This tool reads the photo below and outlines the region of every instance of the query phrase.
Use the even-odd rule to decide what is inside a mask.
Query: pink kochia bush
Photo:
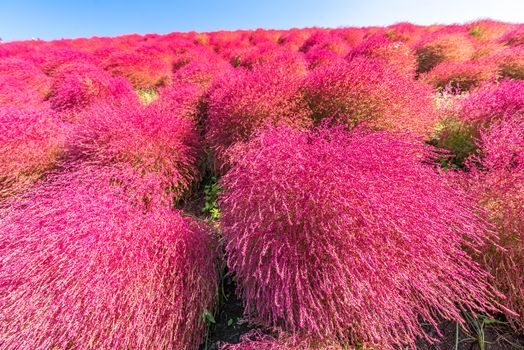
[[[496,80],[498,76],[498,66],[491,62],[484,62],[472,60],[473,61],[461,62],[448,62],[440,63],[428,72],[421,75],[420,79],[427,83],[432,85],[436,88],[442,89],[449,86],[454,89],[460,91],[467,91],[479,85],[483,82]]]
[[[49,101],[53,109],[59,112],[67,119],[74,118],[74,115],[87,107],[94,102],[122,98],[130,98],[135,94],[129,82],[122,78],[114,78],[108,73],[89,63],[81,62],[75,62],[61,66],[55,73],[51,90]]]
[[[415,45],[416,53],[418,57],[418,72],[421,73],[429,71],[438,64],[444,62],[463,62],[469,60],[474,53],[475,49],[474,45],[468,33],[459,32],[451,33],[444,31],[442,32],[437,32],[424,37]]]
[[[103,63],[104,68],[116,76],[121,76],[127,78],[136,89],[143,89],[166,85],[171,81],[172,77],[171,67],[167,62],[157,57],[137,52],[129,51],[127,52],[117,52],[107,58]]]
[[[69,156],[75,159],[80,159],[99,164],[120,166],[129,165],[136,169],[137,173],[143,175],[154,174],[163,185],[166,194],[173,195],[175,199],[179,199],[188,192],[192,184],[199,176],[198,162],[201,151],[201,143],[194,121],[181,113],[182,109],[176,110],[174,114],[172,109],[162,108],[158,105],[142,106],[136,102],[122,105],[107,103],[98,103],[85,111],[71,134],[69,142]]]
[[[50,110],[45,108],[23,108],[4,106],[0,106],[0,200],[24,189],[38,179],[45,171],[50,169],[56,164],[64,146],[64,134],[60,123]]]
[[[489,314],[493,309],[492,297],[495,293],[488,284],[487,275],[464,249],[475,251],[489,238],[485,224],[465,193],[445,182],[432,166],[421,163],[432,153],[426,145],[403,142],[385,132],[369,133],[358,129],[350,133],[341,128],[297,131],[285,126],[265,129],[243,147],[237,147],[234,166],[222,179],[224,191],[220,201],[223,216],[221,223],[229,267],[238,282],[238,291],[246,305],[246,316],[264,326],[278,328],[309,339],[316,344],[332,341],[359,343],[380,349],[415,348],[416,337],[428,338],[419,322],[421,318],[436,327],[441,318],[450,319],[464,325],[461,310],[480,310]]]
[[[431,88],[408,77],[398,75],[394,68],[376,59],[367,59],[361,57],[353,59],[349,62],[336,62],[313,70],[306,79],[304,90],[305,98],[312,112],[313,118],[318,121],[324,118],[333,118],[351,128],[359,124],[366,123],[374,128],[395,131],[409,131],[415,134],[426,135],[432,132],[436,119],[436,115],[433,103]]]
[[[515,311],[518,315],[511,314],[507,315],[515,329],[524,329],[524,261],[524,115],[524,111],[513,115],[507,115],[493,123],[487,128],[482,128],[477,144],[480,150],[480,156],[471,160],[469,176],[470,190],[478,195],[480,204],[488,209],[489,217],[496,226],[499,236],[498,244],[502,247],[492,246],[485,250],[480,256],[487,268],[495,278],[496,286],[508,296],[503,301],[508,308]]]
[[[214,245],[203,224],[176,211],[155,205],[146,211],[130,199],[128,192],[118,185],[114,177],[116,173],[109,168],[92,168],[63,174],[33,189],[25,197],[1,211],[0,244],[0,316],[2,323],[0,334],[0,348],[5,349],[167,349],[196,350],[203,339],[205,328],[202,316],[204,310],[212,310],[217,290],[217,275],[214,262]],[[130,187],[140,186],[140,179]]]
[[[51,79],[47,76],[35,65],[29,61],[17,58],[6,58],[1,60],[0,61],[0,75],[11,77],[32,87],[36,91],[38,92],[41,97],[46,97],[50,91]]]
[[[303,79],[302,72],[296,70],[293,74],[286,67],[270,64],[258,66],[250,71],[239,68],[222,77],[211,89],[207,100],[208,106],[208,115],[206,129],[206,140],[214,154],[217,167],[221,167],[227,164],[226,149],[238,141],[245,141],[259,128],[267,124],[283,123],[299,128],[304,128],[310,125],[309,110],[301,96],[300,90]]]
[[[410,47],[400,41],[393,41],[385,35],[377,35],[366,40],[350,51],[346,58],[350,59],[357,57],[361,57],[376,58],[394,66],[396,71],[400,74],[404,74],[410,77],[414,77],[417,67],[417,62],[416,57]]]

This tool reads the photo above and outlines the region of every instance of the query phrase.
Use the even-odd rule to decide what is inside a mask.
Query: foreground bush
[[[483,128],[480,133],[478,144],[481,156],[476,158],[477,164],[471,165],[469,174],[470,180],[470,186],[469,190],[477,194],[481,205],[488,209],[489,218],[496,226],[499,236],[498,243],[500,247],[493,245],[483,251],[481,257],[485,263],[488,270],[495,276],[496,286],[508,296],[503,301],[508,308],[515,311],[518,315],[508,313],[507,316],[516,330],[524,330],[524,269],[524,215],[524,150],[524,111],[519,114],[504,117],[496,121],[488,128]]]
[[[266,124],[283,123],[300,128],[306,127],[310,124],[309,111],[300,93],[301,84],[303,79],[301,73],[292,74],[286,69],[275,69],[275,65],[259,66],[251,71],[239,69],[226,75],[211,88],[208,99],[208,115],[206,129],[206,140],[215,156],[218,169],[228,163],[224,152],[235,142],[246,141],[254,131]]]
[[[359,343],[381,349],[414,348],[416,337],[429,338],[420,323],[422,319],[436,328],[442,318],[465,324],[460,310],[491,312],[493,292],[487,281],[487,275],[463,249],[476,250],[488,239],[485,223],[477,214],[478,210],[464,192],[447,184],[431,166],[421,163],[432,151],[426,146],[399,141],[388,133],[345,132],[341,127],[307,132],[280,127],[268,129],[237,150],[234,167],[223,177],[223,193],[220,203],[223,216],[221,222],[230,271],[236,275],[239,293],[245,304],[247,317],[265,326],[284,330],[318,343],[336,340],[353,344]]]
[[[0,260],[2,267],[0,274],[0,317],[3,323],[0,332],[0,346],[4,349],[50,349],[54,348],[103,349],[197,349],[203,338],[205,330],[202,314],[213,307],[216,294],[217,278],[211,241],[204,226],[193,219],[183,216],[179,212],[155,206],[146,212],[131,201],[124,189],[118,186],[111,170],[96,168],[66,174],[35,188],[20,201],[1,212],[2,222],[0,229]]]
[[[421,135],[430,134],[433,130],[436,118],[432,97],[432,89],[428,86],[404,76],[399,76],[392,67],[384,64],[378,60],[359,58],[354,58],[349,63],[343,62],[332,63],[313,70],[306,79],[304,90],[305,98],[312,112],[313,117],[317,122],[324,118],[333,118],[351,128],[359,124],[366,123],[374,128],[390,130],[395,132],[406,131]]]
[[[469,155],[475,153],[477,149],[475,142],[479,135],[480,128],[489,126],[490,124],[507,116],[511,116],[524,113],[524,82],[517,80],[504,80],[496,84],[486,84],[473,91],[465,98],[456,101],[456,110],[451,117],[446,120],[443,128],[440,132],[438,143],[440,147],[448,149],[454,153],[459,163]]]
[[[21,191],[40,178],[44,173],[55,165],[62,152],[64,144],[64,134],[60,124],[49,109],[43,108],[23,108],[0,106],[0,200],[8,196]]]
[[[137,174],[154,174],[162,184],[167,195],[173,195],[175,200],[181,199],[188,191],[193,183],[199,176],[198,162],[201,151],[201,142],[193,120],[182,114],[184,108],[176,109],[168,109],[156,104],[146,107],[131,102],[123,105],[107,103],[97,103],[83,113],[70,138],[69,145],[69,157],[76,159],[80,159],[104,165],[129,165],[136,169]]]
[[[113,78],[110,74],[91,64],[83,62],[76,62],[63,65],[55,72],[49,101],[53,109],[61,113],[64,119],[74,119],[76,114],[97,101],[106,101],[110,102],[115,99],[122,98],[133,98],[134,92],[129,82],[121,78]]]
[[[445,31],[443,32],[436,32],[430,35],[424,37],[415,45],[416,53],[418,57],[418,72],[421,73],[427,72],[440,63],[453,61],[454,62],[463,62],[469,60],[475,52],[475,48],[472,41],[470,39],[468,33],[454,32],[449,33]]]

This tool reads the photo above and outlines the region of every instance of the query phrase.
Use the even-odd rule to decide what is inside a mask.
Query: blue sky
[[[50,0],[44,1],[0,0],[0,37],[5,41],[35,38],[47,39],[98,36],[110,36],[128,33],[166,33],[176,31],[209,31],[223,29],[244,29],[267,28],[283,29],[297,27],[321,26],[325,27],[387,25],[402,21],[408,21],[419,24],[448,23],[461,23],[486,17],[512,22],[524,22],[524,0],[365,0],[361,1],[347,0],[290,0],[243,1],[223,0],[190,1],[120,0],[74,0],[62,1]]]

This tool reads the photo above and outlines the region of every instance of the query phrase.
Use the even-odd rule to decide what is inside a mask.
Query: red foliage
[[[438,31],[430,35],[425,36],[415,45],[416,53],[418,56],[418,72],[422,73],[430,70],[440,63],[449,61],[462,62],[469,60],[473,55],[475,51],[475,47],[468,33],[456,32],[449,32],[445,31]]]
[[[162,207],[152,207],[148,212],[134,205],[125,191],[114,183],[117,171],[97,167],[76,172],[65,173],[35,188],[2,212],[2,224],[0,228],[0,317],[3,321],[0,342],[1,348],[22,349],[76,348],[81,349],[169,349],[196,350],[202,341],[206,328],[202,316],[203,312],[213,308],[217,291],[217,275],[212,241],[204,225],[178,212]],[[141,184],[139,178],[132,188]]]
[[[467,91],[479,85],[483,82],[496,80],[498,76],[498,69],[497,65],[491,62],[473,61],[469,61],[465,62],[444,62],[439,64],[427,73],[422,74],[419,79],[437,88],[442,89],[449,86],[456,91]]]
[[[222,179],[223,192],[220,202],[222,213],[221,225],[230,269],[238,282],[238,291],[246,306],[245,316],[265,326],[279,328],[318,342],[336,340],[383,349],[394,349],[409,346],[414,348],[416,337],[429,338],[419,321],[423,319],[436,327],[442,317],[464,324],[461,309],[493,312],[493,291],[487,282],[487,276],[465,251],[464,246],[476,252],[488,238],[486,226],[466,193],[446,182],[431,166],[421,162],[432,153],[428,146],[400,141],[387,133],[347,132],[341,128],[310,131],[296,131],[286,126],[264,130],[235,153],[233,166]]]
[[[44,74],[36,65],[29,61],[13,57],[13,58],[0,59],[0,75],[6,77],[12,77],[18,81],[26,84],[39,93],[42,98],[47,96],[50,90],[51,79]]]
[[[7,75],[0,75],[0,106],[7,105],[7,106],[34,107],[39,106],[43,104],[43,97],[32,86],[16,77]]]
[[[524,215],[524,149],[524,109],[512,115],[506,115],[493,123],[487,128],[481,130],[478,145],[481,156],[474,158],[475,162],[470,163],[470,191],[478,195],[480,204],[488,210],[490,220],[495,224],[499,235],[498,246],[493,245],[483,250],[481,257],[486,267],[495,277],[495,286],[508,296],[501,301],[508,308],[515,311],[518,315],[508,313],[507,316],[516,330],[524,330],[524,269]]]
[[[115,76],[121,76],[127,78],[135,88],[140,89],[150,88],[170,84],[172,77],[171,66],[165,61],[152,55],[141,53],[134,51],[118,51],[107,58],[103,63],[103,67]]]
[[[22,191],[41,177],[43,173],[54,166],[62,152],[64,141],[63,131],[59,122],[47,108],[20,108],[8,106],[0,106],[0,200],[15,193]]]
[[[394,66],[396,71],[400,74],[404,74],[410,77],[414,77],[416,71],[417,65],[416,57],[410,48],[402,42],[390,40],[386,35],[377,35],[368,39],[350,51],[347,57],[350,60],[355,57],[365,57],[373,59],[378,59]]]
[[[396,131],[408,131],[418,134],[426,135],[432,132],[436,119],[430,87],[406,77],[400,76],[391,67],[377,60],[359,58],[355,58],[348,62],[338,62],[315,69],[307,77],[304,88],[306,99],[313,113],[314,119],[333,118],[351,127],[365,122],[375,128]]]
[[[480,87],[465,99],[459,100],[458,106],[460,119],[468,122],[477,124],[488,123],[494,120],[499,119],[506,114],[511,115],[524,110],[524,81],[516,80],[504,80],[497,84],[487,84]]]
[[[300,89],[302,81],[302,74],[292,74],[286,69],[275,69],[275,65],[265,66],[260,66],[250,71],[238,68],[220,79],[210,91],[208,99],[208,111],[206,139],[211,149],[215,154],[216,166],[220,168],[227,164],[227,158],[224,153],[228,147],[237,142],[246,140],[259,128],[267,124],[285,123],[302,129],[310,125],[309,111],[301,97]]]
[[[121,78],[113,78],[110,74],[91,64],[83,62],[76,62],[63,65],[55,72],[49,101],[53,109],[63,114],[64,118],[69,119],[74,119],[74,114],[86,108],[90,105],[97,101],[109,101],[121,98],[131,99],[136,96],[129,82]]]
[[[199,176],[198,162],[201,151],[200,137],[197,133],[194,121],[167,108],[154,104],[146,108],[137,103],[117,105],[106,103],[99,103],[84,111],[74,130],[71,134],[69,156],[75,159],[85,159],[96,164],[113,165],[128,165],[133,167],[138,174],[154,174],[167,195],[173,195],[177,200],[187,193],[193,183]]]

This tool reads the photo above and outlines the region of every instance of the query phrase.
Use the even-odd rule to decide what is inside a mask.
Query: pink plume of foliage
[[[499,119],[506,114],[513,114],[524,109],[524,81],[518,80],[507,80],[507,79],[495,84],[485,84],[470,94],[467,98],[459,100],[460,102],[458,106],[460,119],[470,122],[477,123],[488,123],[493,120]]]
[[[475,51],[475,47],[468,33],[456,32],[448,32],[447,28],[443,31],[439,31],[423,37],[415,46],[416,53],[418,57],[418,73],[427,72],[440,63],[449,61],[462,62],[469,60],[473,55]]]
[[[411,44],[419,40],[426,32],[426,28],[422,26],[413,24],[408,22],[401,22],[387,27],[384,34],[394,42],[401,41],[406,43]]]
[[[524,24],[519,24],[521,25],[518,25],[512,30],[507,33],[501,37],[499,41],[508,46],[520,46],[524,45]]]
[[[224,76],[211,88],[207,101],[208,105],[208,115],[206,129],[206,140],[214,154],[217,170],[227,165],[228,161],[224,151],[234,143],[247,140],[257,129],[267,124],[283,123],[299,128],[304,128],[310,126],[309,110],[302,98],[300,90],[303,79],[301,74],[293,74],[285,67],[269,64],[258,66],[250,71],[239,68]]]
[[[12,57],[11,57],[0,60],[0,75],[11,77],[30,86],[39,93],[41,97],[46,97],[50,91],[51,81],[38,67],[31,62],[23,59]]]
[[[444,127],[439,134],[439,146],[447,149],[453,152],[458,160],[461,161],[471,154],[477,152],[475,141],[479,136],[480,128],[489,126],[494,121],[499,120],[505,115],[512,115],[518,112],[524,111],[524,82],[517,80],[509,80],[505,79],[497,83],[489,83],[483,84],[474,90],[464,98],[458,99],[450,111],[450,115],[446,121]]]
[[[151,103],[150,108],[157,108],[171,114],[191,119],[192,120],[197,120],[201,101],[204,93],[202,87],[195,84],[182,81],[175,81],[169,86],[159,90],[159,98]]]
[[[43,104],[43,97],[39,94],[37,90],[27,83],[15,77],[7,75],[0,75],[0,106],[4,105],[22,107],[35,107]]]
[[[120,51],[106,58],[102,66],[115,76],[119,76],[127,78],[136,89],[144,89],[167,85],[171,82],[172,76],[171,68],[169,64],[163,60],[154,56],[134,51]]]
[[[203,339],[206,327],[202,317],[203,311],[213,309],[217,292],[217,274],[213,241],[206,226],[193,219],[161,206],[154,206],[145,211],[130,200],[129,193],[115,182],[120,173],[110,168],[84,168],[79,171],[64,173],[36,187],[1,212],[2,222],[0,229],[0,317],[4,321],[0,333],[0,346],[5,349],[169,349],[196,350]],[[143,179],[139,178],[130,188],[140,187]]]
[[[464,325],[461,309],[490,313],[494,308],[492,299],[496,293],[489,285],[486,274],[464,249],[475,251],[489,238],[486,224],[468,195],[443,179],[431,165],[423,164],[423,160],[432,155],[432,149],[421,143],[404,142],[386,132],[370,133],[357,129],[350,133],[341,128],[299,131],[286,127],[269,127],[234,152],[234,165],[222,179],[223,192],[220,201],[222,216],[221,223],[229,267],[238,282],[238,292],[246,305],[246,317],[265,326],[284,330],[317,342],[337,340],[354,344],[359,343],[381,349],[396,349],[407,345],[414,348],[416,337],[430,339],[420,324],[420,318],[436,327],[442,317]]]
[[[86,108],[93,103],[97,101],[107,101],[122,98],[131,99],[135,94],[130,83],[122,78],[114,78],[107,72],[89,63],[83,62],[73,62],[73,63],[62,65],[55,73],[49,99],[52,108],[63,115],[67,119],[74,119],[74,115]]]
[[[514,79],[524,79],[524,45],[520,46],[507,48],[503,50],[496,51],[488,56],[484,57],[485,60],[498,65],[500,72],[501,76]]]
[[[490,220],[496,225],[499,237],[497,242],[498,246],[493,245],[484,250],[480,256],[488,270],[495,278],[495,286],[507,296],[502,301],[507,308],[515,311],[518,315],[508,313],[507,317],[516,330],[524,330],[524,271],[522,267],[524,263],[524,178],[524,110],[512,115],[506,115],[495,121],[488,127],[482,128],[477,142],[480,150],[480,156],[470,159],[469,190],[478,195],[480,204],[488,210]]]
[[[8,106],[0,106],[0,200],[23,190],[40,178],[42,174],[54,166],[62,152],[64,144],[64,135],[61,125],[50,110],[45,108],[23,108]]]
[[[480,41],[483,42],[493,41],[498,39],[516,27],[512,24],[493,20],[485,19],[472,22],[466,25],[466,27],[471,35]]]
[[[201,89],[206,90],[211,86],[214,81],[222,76],[232,69],[231,65],[224,61],[215,63],[194,61],[185,65],[181,68],[174,72],[174,82],[181,81],[198,85]]]
[[[46,74],[52,76],[57,68],[64,64],[76,61],[91,62],[97,62],[94,58],[87,53],[77,50],[69,48],[49,46],[51,47],[41,46],[38,49],[20,56],[20,57],[33,62]]]
[[[98,164],[111,165],[123,164],[132,166],[140,174],[155,174],[164,189],[166,195],[173,195],[176,200],[181,199],[189,190],[194,181],[199,177],[198,161],[201,153],[201,141],[196,129],[195,122],[186,116],[175,113],[171,110],[156,104],[144,107],[137,103],[124,104],[98,103],[83,112],[72,133],[69,142],[69,156],[75,159],[84,159]]]
[[[305,98],[311,109],[315,120],[320,120],[324,118],[334,118],[350,127],[363,123],[368,123],[375,128],[396,131],[408,131],[422,135],[426,135],[432,132],[436,119],[432,96],[432,90],[429,86],[404,76],[399,76],[392,67],[380,61],[359,57],[353,59],[349,62],[335,62],[311,71],[305,82]]]
[[[405,44],[403,42],[390,40],[386,35],[376,35],[366,40],[359,45],[352,49],[346,57],[350,60],[355,57],[359,57],[376,58],[394,66],[396,71],[409,77],[414,77],[417,66],[417,60],[412,50]]]
[[[421,75],[419,79],[435,87],[436,88],[443,89],[449,86],[456,91],[464,92],[478,86],[483,82],[496,80],[498,76],[498,66],[492,62],[484,62],[472,60],[471,61],[461,62],[444,62],[439,64],[428,72]]]

